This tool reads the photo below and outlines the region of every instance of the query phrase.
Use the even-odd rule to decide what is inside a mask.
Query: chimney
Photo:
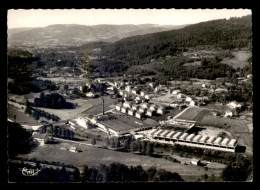
[[[104,116],[104,99],[102,97],[102,113]]]

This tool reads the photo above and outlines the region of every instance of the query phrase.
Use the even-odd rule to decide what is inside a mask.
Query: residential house
[[[179,90],[173,90],[172,94],[177,95],[182,92]]]
[[[201,161],[198,159],[193,158],[191,161],[191,164],[194,165],[200,165]]]
[[[231,102],[228,104],[226,105],[232,109],[240,109],[242,105],[234,101],[232,102]]]
[[[138,111],[137,113],[136,111],[135,117],[139,119],[142,119],[144,116],[144,112],[142,112]]]
[[[165,108],[162,106],[160,106],[157,111],[158,114],[163,115],[165,112]]]

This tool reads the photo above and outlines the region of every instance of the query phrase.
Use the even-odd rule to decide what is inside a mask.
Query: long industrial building
[[[225,151],[231,152],[235,152],[235,149],[238,143],[239,142],[235,139],[231,139],[227,138],[222,139],[221,137],[208,136],[191,134],[181,132],[173,131],[158,129],[152,129],[147,135],[147,137],[151,140],[166,143],[173,144],[177,144],[196,147],[210,149]]]

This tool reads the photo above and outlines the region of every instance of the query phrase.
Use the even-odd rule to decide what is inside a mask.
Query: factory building
[[[235,139],[224,138],[211,136],[190,134],[189,133],[165,130],[161,129],[152,129],[147,135],[148,139],[152,141],[157,141],[163,143],[174,144],[178,144],[188,146],[197,147],[201,148],[218,150],[222,151],[235,152],[235,149],[239,142]]]

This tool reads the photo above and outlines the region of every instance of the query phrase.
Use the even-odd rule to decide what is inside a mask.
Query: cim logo
[[[38,174],[41,170],[37,169],[28,169],[25,167],[23,168],[19,168],[19,171],[22,171],[22,174],[25,176],[34,176]]]

